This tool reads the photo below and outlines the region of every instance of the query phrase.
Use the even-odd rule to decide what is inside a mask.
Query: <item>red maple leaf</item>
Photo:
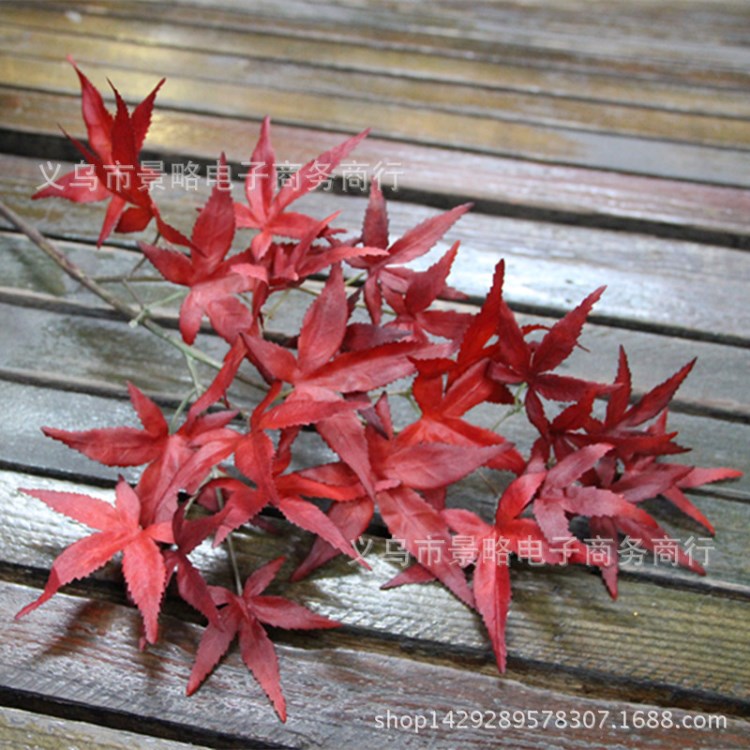
[[[580,304],[552,326],[540,341],[528,341],[525,336],[538,326],[521,327],[504,299],[500,297],[497,306],[499,320],[496,331],[498,339],[491,356],[491,363],[487,372],[490,378],[505,386],[526,384],[525,405],[529,419],[543,436],[548,433],[548,424],[540,397],[561,402],[574,402],[584,397],[592,388],[604,394],[609,387],[572,377],[555,374],[554,370],[567,359],[576,347],[585,320],[593,306],[605,289],[601,287],[592,293]]]
[[[402,266],[427,253],[461,216],[469,210],[472,204],[463,204],[435,217],[426,220],[406,233],[393,243],[389,245],[387,208],[378,182],[372,182],[370,198],[362,230],[361,241],[365,247],[375,251],[361,257],[354,257],[347,260],[350,266],[367,271],[367,277],[364,287],[364,300],[373,323],[380,324],[383,304],[383,289],[387,288],[394,294],[406,294],[409,283],[415,272]],[[412,293],[411,304],[416,305],[424,294],[431,294],[430,282],[439,277],[440,267],[433,269],[433,276],[425,278]],[[438,294],[445,297],[462,297],[443,282]]]
[[[248,252],[228,256],[235,233],[234,207],[228,185],[217,182],[209,199],[201,211],[195,223],[191,240],[177,241],[190,249],[189,256],[177,251],[163,249],[141,242],[139,246],[148,259],[168,281],[191,288],[180,309],[180,330],[184,340],[191,345],[194,341],[204,314],[208,316],[214,329],[230,343],[234,342],[240,332],[253,328],[254,318],[250,308],[237,299],[236,294],[253,290],[259,282],[268,281],[265,268],[252,263]],[[225,166],[225,159],[222,153],[219,165]]]
[[[244,662],[268,696],[282,721],[286,721],[286,704],[281,690],[278,660],[273,645],[262,625],[286,629],[316,629],[339,627],[339,623],[311,612],[304,607],[279,596],[260,595],[276,576],[285,559],[280,557],[260,568],[247,578],[241,596],[221,587],[210,587],[215,604],[219,607],[219,624],[210,623],[206,629],[200,643],[187,688],[187,695],[194,693],[226,652],[235,637],[239,638],[240,652]]]
[[[277,191],[278,178],[275,155],[270,140],[270,118],[266,117],[263,122],[259,139],[253,152],[245,183],[247,205],[236,203],[235,207],[237,227],[261,230],[253,239],[251,246],[253,257],[257,262],[263,258],[271,244],[274,235],[302,239],[314,229],[324,236],[329,232],[327,226],[319,227],[319,221],[304,214],[287,211],[289,205],[327,180],[336,167],[368,134],[368,129],[320,155],[303,166]]]
[[[447,278],[460,244],[456,242],[440,260],[424,271],[411,273],[408,277],[403,292],[398,292],[390,286],[382,285],[383,296],[395,314],[395,318],[387,324],[387,328],[404,329],[417,339],[426,343],[430,340],[428,334],[456,341],[461,340],[471,320],[470,314],[453,310],[430,309],[439,296],[445,294]]]
[[[181,489],[191,493],[197,490],[211,468],[232,453],[240,435],[225,426],[237,415],[233,410],[200,416],[193,411],[176,432],[170,433],[169,426],[157,404],[150,399],[132,384],[128,384],[131,400],[144,429],[125,427],[103,428],[85,431],[69,431],[51,428],[42,428],[45,434],[66,444],[92,459],[109,466],[136,466],[149,463],[138,484],[144,524],[171,520],[177,505],[177,494]]]
[[[152,170],[144,168],[139,161],[139,156],[150,122],[155,97],[164,80],[160,81],[151,93],[130,113],[118,91],[112,85],[117,107],[114,117],[105,107],[100,93],[69,57],[79,77],[82,93],[82,113],[88,134],[91,151],[76,139],[65,133],[86,160],[89,166],[64,175],[59,180],[35,193],[32,198],[60,197],[74,202],[85,203],[111,199],[97,243],[100,247],[113,230],[124,233],[144,230],[153,216],[159,218],[157,209],[148,192],[149,184],[156,175]]]
[[[443,511],[443,515],[457,535],[454,540],[462,540],[463,565],[474,562],[473,589],[477,610],[481,615],[490,636],[499,669],[504,673],[506,665],[505,632],[511,597],[509,562],[511,553],[535,563],[562,564],[570,561],[579,562],[584,558],[582,545],[575,541],[564,550],[552,545],[534,519],[518,517],[530,503],[545,479],[544,470],[522,475],[511,483],[498,502],[494,525],[489,525],[469,510],[453,509]]]
[[[22,491],[42,501],[54,510],[94,529],[95,533],[72,544],[57,557],[52,566],[49,577],[42,594],[37,600],[23,608],[15,617],[20,618],[50,599],[61,587],[74,580],[86,577],[101,567],[118,553],[122,552],[122,567],[128,591],[142,615],[146,640],[155,644],[158,633],[158,615],[167,580],[165,564],[158,542],[172,544],[173,538],[171,521],[141,526],[141,502],[139,496],[122,478],[116,486],[116,498],[114,506],[102,500],[78,493],[27,489]]]

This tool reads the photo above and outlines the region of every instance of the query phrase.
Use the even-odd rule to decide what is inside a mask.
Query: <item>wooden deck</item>
[[[611,381],[620,343],[630,354],[637,389],[648,390],[696,355],[699,363],[675,400],[670,425],[692,449],[690,464],[742,468],[745,477],[693,493],[692,498],[716,525],[705,578],[659,564],[627,567],[617,602],[609,600],[598,576],[582,570],[515,570],[507,674],[499,677],[480,620],[437,585],[380,591],[399,566],[386,558],[382,528],[371,528],[370,572],[338,561],[284,592],[345,624],[338,631],[275,635],[290,720],[282,725],[234,651],[194,697],[183,695],[202,626],[177,600],[168,602],[159,646],[138,652],[138,617],[111,568],[74,585],[19,623],[12,615],[39,594],[53,559],[82,529],[16,490],[23,485],[110,494],[117,475],[41,435],[45,425],[74,429],[134,423],[125,384],[131,380],[166,406],[177,407],[190,380],[181,355],[121,318],[67,277],[7,221],[0,224],[0,390],[3,413],[0,437],[0,746],[11,748],[510,748],[702,748],[716,750],[750,747],[750,129],[750,6],[741,0],[643,0],[594,4],[580,0],[386,2],[341,0],[97,2],[4,2],[0,8],[0,197],[58,243],[88,274],[115,277],[134,265],[133,236],[117,236],[97,252],[101,208],[28,198],[44,180],[39,164],[77,159],[59,128],[83,138],[77,77],[64,59],[68,53],[103,90],[109,76],[130,102],[138,101],[166,75],[146,147],[148,159],[209,165],[223,149],[234,168],[248,159],[264,114],[273,116],[276,155],[297,165],[366,126],[373,131],[352,158],[371,169],[379,163],[395,188],[389,196],[392,236],[443,209],[471,199],[476,207],[448,233],[463,243],[453,280],[477,304],[486,292],[496,260],[506,258],[509,301],[530,322],[549,322],[601,284],[608,285],[582,341],[597,354],[575,353],[569,372]],[[570,719],[576,711],[613,717],[602,728],[449,727],[441,720],[452,712],[551,711]],[[304,205],[321,218],[342,207],[341,224],[358,228],[367,198],[339,182],[337,192],[317,192]],[[237,553],[249,567],[298,549],[293,536],[244,535]],[[189,226],[203,194],[168,190],[158,199],[164,214]],[[705,531],[655,502],[654,513],[680,539],[706,537]],[[670,711],[675,727],[615,728],[643,710]],[[224,551],[200,549],[199,566],[218,582],[228,575]],[[727,718],[722,729],[678,727],[684,716],[697,727],[712,714]],[[205,334],[201,347],[221,358],[222,341]],[[431,724],[417,733],[402,717],[427,716]],[[274,323],[282,331],[299,312],[293,305]],[[164,325],[176,327],[176,310],[160,310]],[[509,422],[509,435],[523,444],[527,434]],[[482,494],[480,486],[467,483],[464,495]]]

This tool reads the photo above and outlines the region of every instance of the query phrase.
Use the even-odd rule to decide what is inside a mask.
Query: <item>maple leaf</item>
[[[314,613],[302,606],[279,596],[261,595],[276,575],[284,562],[284,558],[280,557],[256,570],[246,581],[241,596],[221,587],[210,587],[215,604],[219,607],[220,624],[209,623],[200,642],[187,688],[187,695],[194,693],[226,652],[234,639],[238,637],[242,659],[268,696],[282,721],[286,721],[286,704],[281,690],[278,660],[273,645],[262,625],[286,629],[318,629],[338,627],[340,623]]]
[[[260,136],[252,155],[245,183],[247,205],[235,203],[237,227],[259,229],[259,233],[253,238],[251,248],[254,260],[258,261],[267,253],[274,235],[299,239],[306,237],[312,228],[326,235],[326,227],[320,227],[318,220],[303,214],[286,210],[292,203],[324,182],[338,165],[368,134],[368,129],[322,154],[304,165],[277,191],[278,178],[275,157],[270,138],[270,117],[263,119]]]
[[[241,331],[247,331],[253,327],[254,317],[251,310],[236,298],[237,294],[254,290],[258,282],[267,282],[267,274],[265,269],[253,263],[247,252],[228,257],[235,231],[234,207],[229,186],[217,181],[207,202],[196,219],[191,240],[182,239],[177,243],[189,247],[189,256],[179,252],[159,248],[144,242],[139,243],[142,252],[166,279],[176,284],[189,287],[190,291],[183,302],[180,311],[180,330],[184,340],[192,345],[199,330],[202,317],[206,313],[215,331],[230,343],[234,342]],[[226,166],[225,156],[221,154],[220,166]]]
[[[506,666],[505,632],[511,597],[509,562],[510,554],[538,563],[559,564],[583,559],[583,546],[576,541],[564,551],[552,546],[537,522],[532,519],[518,517],[532,501],[545,479],[545,471],[535,471],[521,475],[509,485],[499,500],[493,525],[488,524],[470,511],[461,509],[444,510],[442,514],[452,529],[465,541],[469,541],[463,564],[474,562],[473,589],[476,609],[481,615],[490,636],[499,669],[504,673]]]
[[[374,251],[361,257],[352,257],[347,261],[352,267],[367,271],[367,278],[363,288],[365,303],[373,323],[380,324],[382,312],[384,287],[394,294],[406,294],[410,280],[415,272],[402,265],[424,255],[435,245],[458,219],[471,208],[471,204],[463,204],[435,217],[426,220],[406,233],[393,243],[389,245],[387,208],[379,185],[376,180],[371,186],[370,197],[361,235],[361,243]],[[431,282],[438,279],[441,271],[439,265],[429,276],[423,277],[411,295],[410,302],[412,306],[419,304],[421,298],[432,293]],[[435,294],[455,298],[459,294],[446,285],[443,280],[441,288]]]
[[[139,495],[121,478],[116,487],[116,497],[114,506],[102,500],[78,493],[28,489],[21,491],[40,500],[56,511],[90,527],[97,532],[70,545],[55,559],[43,592],[38,599],[25,607],[15,617],[23,617],[51,598],[63,585],[87,576],[100,568],[118,553],[122,552],[122,567],[128,591],[142,615],[146,640],[150,643],[156,643],[158,632],[158,615],[166,584],[166,568],[158,542],[173,543],[172,523],[158,523],[141,526],[141,503]]]
[[[218,529],[226,515],[226,509],[214,514],[193,520],[186,520],[184,504],[174,514],[172,525],[175,548],[163,551],[166,573],[166,586],[175,577],[181,598],[205,616],[210,623],[220,626],[220,618],[209,588],[203,577],[190,560],[189,555],[192,551]]]
[[[240,435],[225,426],[237,415],[233,410],[201,416],[193,411],[177,431],[170,434],[168,424],[157,404],[150,399],[132,384],[128,384],[131,400],[144,429],[126,427],[102,428],[85,431],[69,431],[45,427],[44,433],[95,460],[109,466],[136,466],[149,463],[142,475],[138,487],[143,515],[140,522],[147,524],[157,521],[170,521],[176,509],[178,491],[183,489],[191,493],[198,488],[211,468],[232,453]]]
[[[577,401],[593,388],[605,393],[608,387],[569,376],[556,375],[552,372],[568,358],[576,346],[585,320],[593,306],[605,289],[601,287],[588,296],[584,301],[554,324],[540,341],[527,341],[525,336],[530,329],[519,326],[514,315],[502,297],[498,301],[497,308],[499,316],[497,330],[498,340],[491,357],[492,361],[488,369],[488,377],[504,385],[526,385],[525,406],[529,419],[543,436],[548,433],[548,424],[540,397],[563,402]]]
[[[429,309],[441,294],[445,292],[447,279],[460,243],[456,242],[442,258],[426,270],[421,272],[413,272],[408,278],[403,292],[398,292],[389,286],[383,286],[382,290],[384,298],[395,314],[395,319],[387,324],[387,328],[405,329],[420,341],[429,342],[428,333],[447,339],[458,341],[462,338],[471,318],[469,314],[451,310],[441,310]]]
[[[144,230],[153,216],[160,220],[157,209],[148,192],[149,182],[156,174],[139,163],[138,154],[142,147],[150,122],[155,97],[164,80],[160,81],[149,95],[130,113],[118,91],[112,86],[116,102],[116,115],[112,115],[105,107],[100,93],[74,63],[73,58],[68,58],[78,75],[82,93],[82,112],[91,150],[69,135],[65,133],[90,166],[64,175],[56,182],[36,192],[31,198],[61,197],[74,202],[85,203],[111,198],[97,242],[100,247],[113,230],[124,233]]]
[[[417,492],[439,490],[463,478],[508,448],[504,445],[481,446],[438,443],[410,443],[401,435],[394,437],[387,396],[380,397],[376,407],[383,427],[383,432],[369,424],[366,431],[371,469],[376,481],[377,505],[384,522],[393,536],[426,568],[464,602],[471,605],[473,601],[463,574],[450,557],[451,540],[449,530],[439,511]]]
[[[453,362],[428,361],[414,361],[419,373],[413,382],[412,391],[415,400],[421,411],[421,416],[417,421],[405,427],[399,438],[405,443],[436,442],[469,446],[505,446],[504,450],[487,462],[487,467],[499,470],[510,470],[519,475],[524,469],[526,462],[511,443],[496,432],[473,425],[462,418],[467,411],[493,396],[496,389],[493,383],[484,376],[486,365],[479,361],[451,383],[447,379],[445,386],[443,376],[446,371],[450,372]]]

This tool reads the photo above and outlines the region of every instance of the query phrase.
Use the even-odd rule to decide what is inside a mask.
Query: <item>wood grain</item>
[[[185,48],[167,47],[108,39],[86,38],[59,30],[35,31],[6,26],[0,33],[0,41],[5,52],[21,60],[41,60],[59,62],[74,48],[78,64],[85,68],[105,65],[110,69],[134,71],[169,77],[188,77],[197,82],[209,81],[262,87],[268,90],[322,95],[354,108],[365,102],[419,109],[435,113],[448,112],[514,122],[549,126],[746,150],[750,147],[750,128],[745,118],[724,114],[720,117],[692,112],[678,112],[611,101],[597,102],[575,98],[511,92],[498,89],[499,75],[495,78],[495,86],[482,86],[475,80],[469,85],[444,81],[342,69],[332,70],[306,64],[275,60],[247,60],[242,56]]]
[[[528,312],[564,314],[598,286],[607,285],[607,291],[591,318],[624,327],[637,327],[692,338],[748,346],[750,311],[743,301],[750,274],[750,255],[734,250],[618,232],[557,225],[469,213],[446,236],[446,242],[462,239],[462,263],[457,265],[451,278],[454,284],[477,299],[485,296],[496,263],[504,256],[507,267],[506,296],[511,303]],[[36,203],[28,201],[29,182],[21,186],[13,180],[6,196],[10,206],[48,231],[72,233],[76,238],[94,238],[98,231],[98,206],[76,206],[53,200]],[[367,200],[350,196],[344,200],[329,193],[315,193],[299,202],[300,209],[322,218],[343,207],[338,224],[358,231]],[[438,212],[419,205],[394,202],[390,208],[392,238]],[[192,207],[198,204],[199,194],[190,191],[169,207],[169,197],[158,197],[166,216],[186,229],[190,228]],[[422,268],[436,257],[434,253],[415,265]],[[698,299],[694,292],[698,287],[702,290]]]
[[[394,198],[411,197],[435,206],[472,199],[480,210],[508,215],[598,226],[610,226],[739,247],[750,247],[750,197],[745,190],[595,170],[579,169],[452,150],[448,154],[436,148],[369,137],[357,148],[356,159],[372,168],[382,164],[384,184],[397,186]],[[36,158],[34,179],[40,177],[39,158],[77,158],[60,138],[58,124],[75,136],[84,137],[78,100],[65,96],[0,87],[0,110],[6,129],[0,132],[6,150],[16,150]],[[248,158],[258,126],[210,115],[170,111],[157,108],[147,144],[157,159],[187,157],[213,161],[223,149],[235,165]],[[275,124],[274,140],[278,153],[293,163],[302,163],[340,141],[339,135]]]
[[[198,745],[171,741],[129,732],[117,731],[104,726],[53,717],[12,708],[2,707],[0,711],[0,747],[16,750],[57,750],[62,747],[78,750],[129,750],[134,747],[144,750],[190,750]]]
[[[351,107],[333,106],[331,97],[307,91],[290,94],[253,84],[191,79],[183,74],[172,76],[159,95],[162,106],[190,112],[207,112],[240,119],[259,119],[268,114],[283,123],[354,132],[372,127],[375,136],[462,149],[495,155],[510,155],[553,163],[584,166],[742,187],[750,187],[750,151],[720,148],[690,143],[671,142],[507,120],[502,121],[483,115],[472,115],[446,111],[433,112],[392,103],[379,103],[361,100]],[[78,85],[64,60],[54,62],[1,54],[0,59],[0,84],[50,92],[78,93]],[[115,72],[110,66],[91,64],[88,71],[94,83],[103,88],[105,76],[116,77],[118,89],[129,99],[142,99],[159,78],[159,74],[122,70]]]
[[[26,6],[15,8],[6,4],[4,18],[8,29],[27,44],[32,30],[63,32],[76,37],[75,49],[80,56],[80,44],[98,39],[131,43],[148,48],[213,52],[220,49],[223,56],[237,56],[253,68],[267,61],[275,61],[278,65],[293,62],[317,71],[376,73],[407,80],[459,83],[488,89],[587,102],[639,105],[666,111],[738,116],[750,115],[750,103],[733,92],[714,87],[686,86],[652,79],[636,80],[610,74],[594,67],[584,71],[561,71],[533,65],[531,59],[522,64],[445,55],[444,49],[432,51],[396,49],[339,39],[333,44],[329,41],[294,36],[278,31],[219,29],[174,23],[168,28],[135,17],[103,18],[89,12],[65,14],[48,5],[29,11]]]
[[[512,670],[530,670],[541,675],[561,670],[591,683],[617,685],[624,695],[649,686],[666,702],[681,694],[698,706],[722,701],[742,712],[750,700],[750,647],[746,641],[744,621],[750,611],[750,601],[665,588],[647,582],[622,580],[619,600],[610,601],[598,579],[582,571],[519,568],[513,573],[513,600],[507,635]],[[373,539],[366,556],[371,572],[344,561],[335,562],[303,582],[283,586],[284,594],[309,604],[312,609],[337,619],[356,632],[378,639],[402,638],[430,653],[493,663],[487,640],[478,618],[444,589],[433,584],[382,591],[378,587],[402,569],[392,553],[387,554],[382,540]],[[5,564],[45,570],[63,546],[83,536],[81,527],[15,491],[16,476],[2,473],[2,530]],[[241,569],[250,571],[265,561],[293,550],[295,534],[274,537],[249,533],[235,539]],[[195,560],[210,581],[230,583],[224,550],[208,550],[204,544],[196,554]],[[33,486],[65,488],[59,481],[37,479]],[[115,572],[110,566],[95,577],[110,581]]]
[[[451,711],[593,711],[598,716],[651,707],[567,696],[553,691],[528,687],[508,678],[495,678],[390,655],[370,655],[341,648],[316,647],[313,635],[300,645],[277,645],[290,716],[286,725],[280,725],[255,684],[249,679],[237,653],[231,653],[199,692],[188,700],[183,692],[200,629],[167,617],[164,626],[171,638],[139,656],[133,646],[136,624],[133,611],[116,605],[60,595],[36,614],[35,622],[8,622],[0,649],[2,684],[55,708],[63,703],[74,716],[82,705],[106,722],[116,719],[122,728],[140,728],[220,747],[309,748],[356,741],[357,747],[376,750],[390,743],[409,750],[425,747],[454,748],[524,747],[548,747],[549,730],[480,728],[426,729],[422,732],[394,726],[395,717],[422,715],[444,717]],[[727,750],[744,747],[749,724],[729,718],[726,729],[713,733],[682,730],[640,730],[636,741],[657,748],[716,748],[717,737]],[[630,746],[632,734],[605,722],[603,729],[560,732],[556,745],[564,750]],[[12,611],[34,593],[23,586],[0,583],[3,599]],[[676,710],[671,715],[677,720],[699,712]]]
[[[285,2],[282,14],[272,1],[242,5],[183,2],[155,10],[149,2],[132,3],[126,9],[111,0],[97,3],[76,2],[76,12],[118,18],[150,20],[168,24],[271,33],[280,36],[320,39],[330,43],[357,42],[376,48],[435,52],[447,57],[511,61],[564,71],[596,70],[636,79],[657,79],[720,87],[747,87],[749,77],[743,65],[747,52],[741,46],[748,24],[746,6],[736,0],[691,2],[688,13],[679,2],[666,8],[657,0],[590,14],[583,5],[532,3],[520,9],[513,3],[486,3],[479,13],[467,14],[454,6],[447,12],[420,13],[408,2],[385,8],[337,3]],[[54,3],[60,10],[69,10],[71,5]],[[642,22],[645,15],[652,21],[648,25]]]

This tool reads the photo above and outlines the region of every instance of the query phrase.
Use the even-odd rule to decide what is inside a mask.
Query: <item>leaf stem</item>
[[[105,302],[130,321],[137,319],[139,325],[177,349],[186,356],[220,371],[222,363],[198,349],[171,335],[161,326],[152,320],[141,315],[143,311],[137,309],[126,303],[103,287],[65,256],[63,252],[50,240],[40,233],[38,229],[25,220],[0,200],[0,215],[7,219],[15,228],[25,235],[68,275]],[[238,373],[237,379],[246,384],[265,392],[267,388],[251,378]]]

